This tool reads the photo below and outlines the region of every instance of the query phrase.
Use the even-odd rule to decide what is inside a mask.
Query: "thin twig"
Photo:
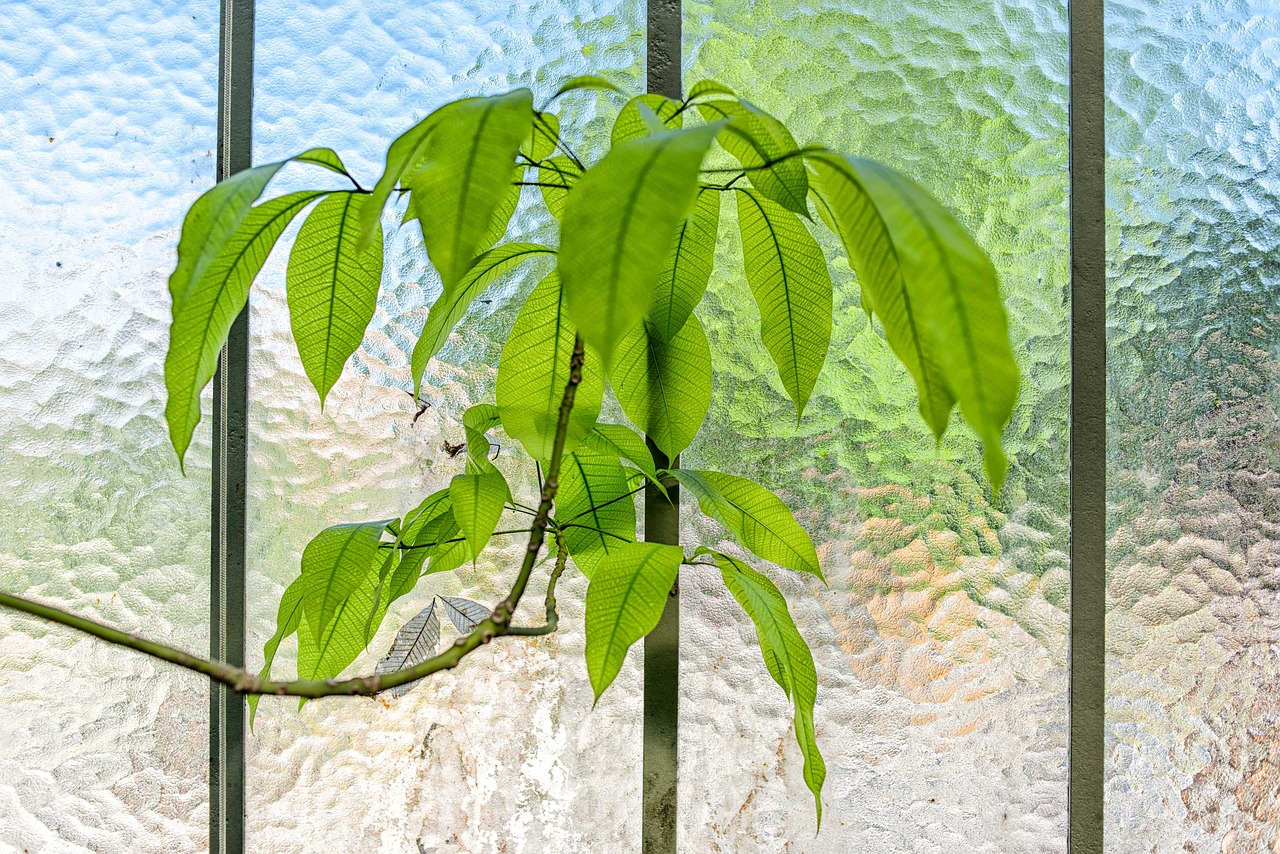
[[[544,626],[529,627],[511,626],[509,634],[519,636],[539,636],[553,633],[558,625],[558,614],[555,594],[556,584],[564,571],[569,554],[565,540],[561,532],[556,531],[557,555],[555,567],[549,579],[545,597],[545,622]]]

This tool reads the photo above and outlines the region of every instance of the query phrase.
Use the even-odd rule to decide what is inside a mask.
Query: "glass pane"
[[[197,652],[208,649],[210,456],[207,425],[198,433],[182,477],[164,426],[162,365],[168,337],[169,299],[166,286],[184,210],[214,178],[218,8],[205,2],[92,4],[7,3],[0,7],[0,92],[0,234],[0,492],[0,586]],[[65,629],[0,610],[0,850],[181,852],[207,848],[208,696],[204,680]]]
[[[1153,3],[1111,0],[1107,7],[1109,266],[1109,495],[1107,844],[1114,852],[1270,852],[1280,846],[1275,721],[1280,709],[1280,659],[1277,655],[1280,571],[1280,70],[1280,16],[1273,1]]]
[[[682,577],[681,833],[688,850],[782,851],[792,842],[807,851],[1063,851],[1066,831],[1067,480],[1068,339],[1065,2],[1029,0],[1012,3],[877,0],[869,3],[761,1],[686,4],[686,82],[713,77],[787,122],[799,140],[881,160],[913,176],[961,217],[992,256],[999,271],[1025,384],[1006,438],[1014,466],[1002,496],[993,498],[981,472],[980,451],[968,428],[958,422],[938,449],[918,413],[913,385],[859,305],[858,286],[844,261],[836,261],[836,322],[830,357],[800,427],[760,341],[736,243],[736,216],[729,201],[721,226],[729,242],[702,310],[718,367],[709,435],[682,462],[751,476],[780,492],[815,538],[829,586],[775,570],[820,670],[816,730],[828,767],[823,824],[818,838],[786,700],[767,675],[751,627],[714,572],[686,571]],[[725,535],[708,523],[690,521],[685,542],[715,543]],[[835,239],[823,240],[829,258],[845,255]]]
[[[297,712],[292,703],[264,700],[250,742],[250,848],[279,851],[487,851],[501,848],[570,852],[639,849],[640,669],[632,663],[595,711],[583,661],[582,606],[585,584],[578,576],[562,583],[560,632],[542,640],[504,639],[399,699],[316,702]],[[432,405],[415,420],[408,357],[441,283],[427,268],[415,225],[392,231],[404,207],[389,211],[387,263],[374,327],[321,409],[291,340],[284,286],[285,252],[270,260],[253,298],[250,485],[251,656],[271,634],[282,588],[296,576],[303,546],[327,524],[402,515],[464,468],[443,446],[463,441],[461,417],[466,405],[492,400],[499,339],[513,319],[512,297],[529,289],[548,267],[531,268],[489,294],[428,369],[423,395]],[[378,179],[389,140],[436,107],[455,97],[531,85],[540,104],[563,79],[592,70],[638,90],[643,60],[642,5],[637,2],[589,3],[561,0],[530,8],[490,2],[460,5],[259,0],[257,11],[255,162],[264,162],[321,144],[334,146],[366,187]],[[436,594],[461,595],[492,605],[509,589],[524,544],[508,536],[508,547],[454,573],[430,576],[388,616],[386,626],[353,669],[368,672],[389,646],[392,633]],[[501,453],[514,488],[532,500],[533,466],[516,466],[511,445]],[[557,112],[586,104],[577,118],[590,120],[598,97],[589,91],[563,99]],[[521,212],[513,228],[550,240],[547,225]],[[277,673],[292,674],[295,655],[291,641],[276,662]],[[520,614],[537,616],[543,593],[531,588]],[[332,181],[311,173],[277,186],[302,187],[302,181]],[[605,128],[590,122],[597,139]]]

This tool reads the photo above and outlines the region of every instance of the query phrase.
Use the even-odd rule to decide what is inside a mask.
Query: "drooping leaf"
[[[398,545],[404,546],[399,562],[390,580],[390,594],[392,602],[411,592],[422,574],[422,568],[428,559],[447,549],[445,542],[459,535],[460,528],[452,512],[452,504],[447,487],[430,495],[414,510],[405,516]]]
[[[822,815],[821,792],[827,768],[817,745],[814,721],[817,685],[816,670],[811,652],[799,632],[789,612],[783,595],[767,577],[733,557],[716,552],[714,556],[720,568],[725,585],[755,624],[762,654],[770,673],[794,702],[794,723],[797,741],[804,759],[804,779],[814,796],[819,827]]]
[[[503,350],[499,364],[496,385],[497,406],[505,432],[519,441],[534,459],[545,462],[550,459],[562,400],[569,375],[576,330],[568,315],[558,275],[553,272],[532,291],[518,315]],[[600,358],[593,352],[587,354],[566,433],[564,449],[570,452],[589,433],[600,412],[603,397],[604,373]]]
[[[705,293],[712,272],[720,212],[720,192],[704,188],[699,193],[692,212],[680,225],[673,245],[652,293],[648,313],[648,322],[665,340],[671,341],[682,328]]]
[[[375,599],[378,581],[376,572],[369,571],[359,585],[340,601],[331,618],[317,635],[307,631],[298,631],[298,672],[300,678],[316,680],[336,677],[359,656],[369,643],[369,627],[376,629],[381,623],[387,607],[387,598]],[[304,621],[310,623],[311,615],[308,604],[304,600]]]
[[[395,576],[399,566],[401,552],[391,543],[382,542],[374,559],[376,582],[373,598],[373,606],[367,617],[365,632],[366,645],[372,640],[379,626],[374,621],[375,617],[380,619],[394,599],[391,596],[391,589],[395,582]],[[387,527],[389,529],[397,525],[399,520],[392,520]]]
[[[833,289],[825,257],[813,236],[797,216],[758,194],[743,189],[737,195],[745,274],[760,312],[762,340],[778,368],[783,387],[796,406],[798,418],[802,414],[826,358],[832,329]]]
[[[521,198],[522,188],[521,184],[528,166],[519,163],[512,171],[508,188],[495,210],[494,215],[489,227],[477,243],[480,254],[490,249],[504,237]]]
[[[544,202],[548,210],[557,220],[561,219],[569,191],[576,183],[583,171],[567,156],[555,156],[546,160],[538,172],[538,181]]]
[[[264,645],[264,665],[258,675],[260,679],[268,679],[273,662],[280,643],[298,630],[303,615],[302,594],[300,579],[296,579],[284,591],[277,611],[276,630]],[[256,715],[256,711],[261,695],[249,695],[247,699],[250,714],[249,723],[251,730]]]
[[[790,133],[780,121],[746,101],[715,100],[699,104],[698,109],[707,120],[730,119],[718,137],[721,144],[743,167],[751,183],[761,194],[790,211],[807,218],[808,178],[803,158],[797,155],[799,147]]]
[[[710,348],[700,321],[691,315],[669,343],[646,322],[635,328],[619,342],[610,374],[611,384],[624,413],[672,459],[691,443],[705,419],[711,401],[712,381]]]
[[[679,547],[645,542],[625,545],[599,562],[594,571],[587,592],[585,610],[585,654],[589,675],[597,701],[618,673],[630,646],[655,628],[661,616],[683,560],[683,553]]]
[[[488,287],[521,263],[534,257],[555,254],[555,249],[532,243],[509,243],[495,247],[482,255],[455,289],[443,293],[431,309],[428,319],[411,355],[411,367],[416,393],[429,360],[443,347],[454,327],[474,300]]]
[[[609,364],[615,343],[641,321],[680,224],[688,214],[696,197],[698,168],[719,125],[707,125],[621,143],[583,175],[566,201],[558,266],[569,310],[586,342]]]
[[[445,105],[427,116],[392,142],[387,152],[385,168],[361,214],[359,247],[366,247],[371,243],[387,201],[401,180],[419,168],[427,156],[427,143],[442,116],[447,116],[450,105]]]
[[[489,541],[503,512],[504,506],[510,495],[507,483],[502,474],[495,469],[487,472],[458,474],[452,479],[449,489],[454,515],[469,546],[473,557],[479,555]]]
[[[626,475],[617,456],[598,453],[586,448],[580,448],[565,459],[560,476],[560,484],[556,499],[556,520],[562,527],[567,547],[576,565],[589,579],[600,560],[636,539],[636,514]]]
[[[767,489],[747,479],[719,472],[678,469],[670,473],[696,497],[703,512],[723,525],[743,547],[762,558],[792,570],[810,573],[822,579],[822,574],[812,540],[779,498]]]
[[[348,598],[372,577],[375,586],[377,581],[373,563],[378,555],[380,538],[387,520],[373,522],[341,524],[324,529],[304,549],[301,562],[300,589],[306,621],[312,638],[319,639]],[[369,599],[372,606],[372,585]],[[361,616],[368,616],[367,607]]]
[[[429,258],[440,274],[447,294],[461,282],[477,257],[486,248],[483,244],[500,206],[509,195],[512,172],[518,150],[530,132],[532,117],[532,95],[526,88],[501,95],[457,101],[441,109],[436,126],[426,138],[424,164],[404,179],[411,192],[411,204],[415,206]]]
[[[235,319],[246,304],[251,284],[280,235],[299,212],[324,192],[300,192],[273,199],[249,210],[186,295],[181,305],[175,302],[164,368],[167,397],[165,414],[172,442],[181,463],[200,418],[200,394],[216,373],[217,359]]]
[[[439,598],[450,621],[459,632],[463,634],[469,633],[478,625],[491,616],[492,609],[480,603],[460,597],[440,596]]]
[[[713,80],[703,80],[693,85],[690,89],[685,100],[686,103],[691,103],[700,99],[718,95],[736,99],[736,94],[731,88]]]
[[[286,277],[291,326],[305,372],[320,396],[321,406],[349,358],[359,346],[374,314],[383,267],[383,249],[380,225],[375,230],[374,238],[367,250],[357,250],[360,211],[368,201],[368,196],[345,192],[333,194],[320,203],[303,222],[290,255]]]
[[[593,75],[580,75],[570,79],[560,86],[552,98],[553,101],[563,95],[576,90],[588,89],[608,91],[619,93],[623,92],[618,86],[601,77]]]
[[[1016,402],[1020,374],[1010,344],[1007,318],[993,264],[960,223],[918,184],[885,166],[862,159],[823,154],[810,159],[820,183],[820,197],[830,213],[862,286],[871,292],[873,308],[883,325],[888,342],[915,380],[920,393],[922,415],[938,437],[945,431],[952,400],[958,400],[965,417],[983,441],[988,476],[998,491],[1008,467],[999,438]]]
[[[599,453],[625,459],[637,467],[649,481],[660,484],[652,455],[643,438],[633,430],[623,425],[597,423],[592,432],[584,441],[583,445]]]
[[[649,93],[632,98],[620,111],[611,132],[611,146],[616,148],[620,143],[649,135],[652,131],[640,106],[647,107],[662,123],[665,127],[673,129],[681,128],[683,120],[679,103],[658,94]]]
[[[474,404],[464,412],[463,423],[467,449],[467,471],[474,473],[494,471],[495,467],[489,458],[492,445],[486,435],[487,431],[496,427],[500,422],[500,413],[498,408],[492,404]]]
[[[375,667],[375,674],[385,675],[413,667],[434,655],[440,637],[440,624],[435,612],[435,599],[431,603],[412,618],[400,629],[387,654]],[[422,680],[416,680],[389,689],[385,692],[394,698],[403,696]]]

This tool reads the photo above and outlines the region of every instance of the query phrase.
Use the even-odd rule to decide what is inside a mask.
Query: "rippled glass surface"
[[[998,500],[983,479],[978,444],[960,423],[937,449],[916,409],[914,386],[860,307],[857,285],[844,259],[835,261],[836,320],[830,357],[800,426],[760,343],[754,307],[743,277],[734,213],[725,211],[716,275],[702,309],[717,366],[710,430],[681,462],[751,476],[778,491],[813,535],[829,586],[773,570],[814,653],[820,678],[815,727],[828,767],[822,828],[817,836],[786,700],[767,675],[751,627],[714,572],[686,569],[682,577],[681,838],[690,851],[1065,851],[1066,820],[1067,488],[1068,321],[1065,2],[816,2],[738,1],[686,4],[685,81],[714,77],[787,122],[799,140],[881,160],[918,179],[974,231],[998,268],[1025,385],[1006,440],[1014,468]],[[694,517],[687,501],[686,544],[720,542],[724,532]],[[828,258],[844,258],[837,240],[823,239]]]
[[[1106,841],[1109,852],[1264,852],[1280,848],[1280,762],[1276,750],[1276,722],[1280,712],[1280,413],[1280,7],[1269,1],[1153,3],[1109,0],[1107,10],[1109,265],[1109,527]]]
[[[432,678],[398,700],[315,701],[298,713],[293,703],[264,700],[249,745],[249,847],[257,851],[433,852],[639,850],[640,710],[638,656],[594,711],[583,659],[582,578],[576,575],[561,584],[561,630],[545,640],[503,640],[471,656],[458,670]],[[414,422],[408,355],[440,287],[413,226],[391,232],[403,209],[387,212],[387,264],[374,325],[321,410],[290,337],[284,286],[285,252],[269,261],[253,297],[250,486],[250,648],[255,659],[273,629],[279,595],[297,573],[304,544],[327,524],[400,516],[463,470],[463,458],[450,458],[443,445],[463,441],[461,414],[473,402],[492,401],[499,341],[514,318],[513,296],[530,288],[547,267],[532,267],[487,295],[427,371],[423,395],[432,405]],[[257,5],[255,162],[266,162],[319,144],[334,146],[366,187],[377,179],[389,140],[452,98],[530,85],[541,104],[563,79],[592,70],[639,91],[643,62],[643,5],[633,2],[588,3],[566,0],[519,7],[494,2],[411,4],[388,2],[288,3],[262,0]],[[371,649],[352,669],[371,670],[398,628],[437,593],[463,595],[490,605],[507,592],[523,547],[509,536],[472,567],[423,580],[417,593],[396,604]],[[557,107],[567,128],[571,114],[585,121],[598,143],[606,126],[595,118],[596,93],[566,97]],[[533,466],[515,464],[514,443],[500,439],[512,487],[533,501]],[[546,224],[525,210],[512,227],[546,240]],[[289,641],[275,664],[278,673],[294,672],[293,644]],[[331,179],[308,176],[284,179],[278,189]],[[540,606],[541,590],[531,588],[527,598]]]
[[[217,7],[206,3],[111,3],[40,2],[0,5],[0,229],[0,577],[0,586],[195,651],[208,649],[209,447],[207,426],[198,431],[182,477],[164,427],[162,366],[169,318],[167,283],[184,210],[214,179]],[[62,628],[0,610],[0,849],[8,851],[184,852],[207,847],[207,689],[203,680]]]

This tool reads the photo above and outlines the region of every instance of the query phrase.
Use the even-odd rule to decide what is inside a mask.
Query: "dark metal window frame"
[[[1103,828],[1105,657],[1105,499],[1106,397],[1104,0],[1069,0],[1069,71],[1071,338],[1070,461],[1071,577],[1069,727],[1068,854],[1102,854]],[[247,307],[233,326],[214,381],[211,601],[211,654],[218,659],[243,666],[246,641],[246,562],[249,324]],[[674,795],[678,698],[678,609],[673,598],[653,649],[646,643],[643,832],[645,854],[670,854],[676,850]],[[254,0],[221,0],[216,180],[221,180],[251,165],[254,27]],[[210,695],[210,850],[216,854],[242,854],[245,849],[245,705],[241,697],[215,684]],[[678,98],[681,90],[681,0],[647,0],[647,90]]]

